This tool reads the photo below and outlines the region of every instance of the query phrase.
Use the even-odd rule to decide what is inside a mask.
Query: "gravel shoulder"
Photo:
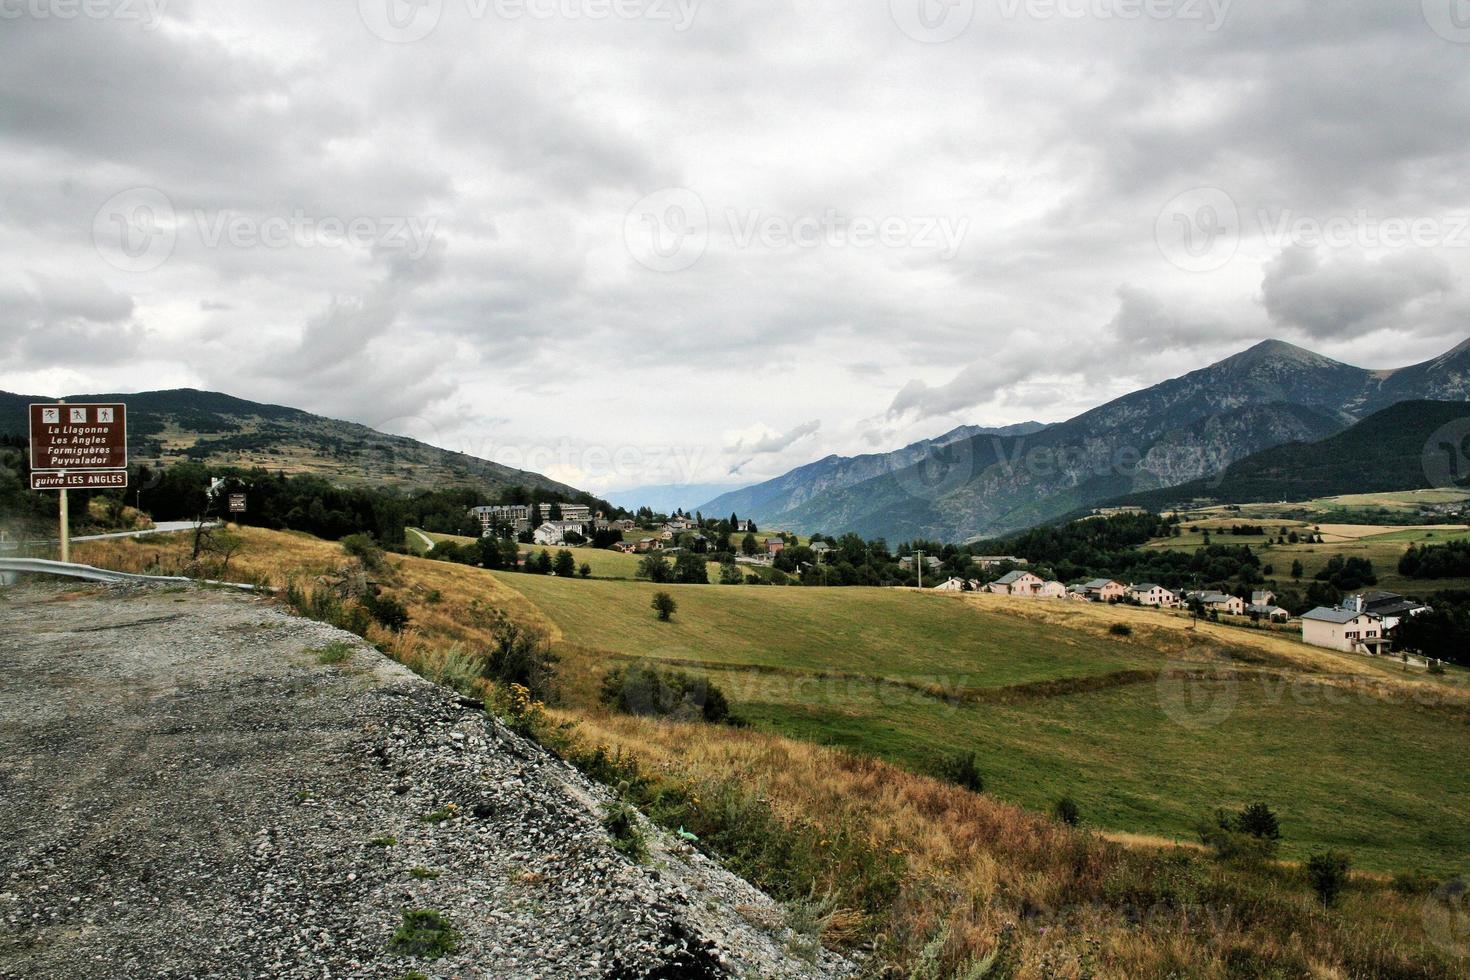
[[[0,978],[402,977],[591,978],[622,980],[741,977],[804,980],[851,975],[853,965],[827,952],[812,962],[795,954],[776,903],[685,844],[650,829],[651,858],[637,865],[615,852],[597,816],[608,792],[487,717],[476,705],[419,678],[348,633],[289,615],[268,601],[205,589],[34,584],[0,590],[0,914]],[[408,955],[391,947],[405,910],[429,910],[446,916],[458,936],[453,951],[436,959]],[[347,656],[324,664],[318,652],[333,643]]]

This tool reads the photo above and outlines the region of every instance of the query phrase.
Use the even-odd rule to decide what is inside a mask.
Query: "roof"
[[[1110,585],[1118,584],[1114,580],[1103,578],[1091,580],[1083,585],[1084,589],[1100,589]]]
[[[1331,623],[1341,625],[1349,623],[1364,615],[1373,615],[1335,608],[1318,607],[1301,616],[1302,620],[1310,620]]]
[[[1289,616],[1289,611],[1281,607],[1270,604],[1260,603],[1257,603],[1247,606],[1247,612],[1263,615],[1269,615],[1273,616],[1280,613],[1287,613]]]
[[[1001,577],[1000,579],[996,580],[996,584],[1007,585],[1013,584],[1022,578],[1030,575],[1030,572],[1018,571],[1013,571]]]
[[[1152,583],[1142,583],[1129,586],[1129,591],[1134,592],[1151,592],[1162,587]]]

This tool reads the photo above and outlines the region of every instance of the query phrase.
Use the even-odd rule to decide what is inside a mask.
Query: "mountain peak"
[[[1244,367],[1265,363],[1289,363],[1305,365],[1309,364],[1322,366],[1335,365],[1339,363],[1320,354],[1278,339],[1268,339],[1257,344],[1246,350],[1224,360],[1220,364]]]

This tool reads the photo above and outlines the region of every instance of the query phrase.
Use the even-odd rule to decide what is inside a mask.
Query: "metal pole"
[[[68,497],[68,490],[63,486],[59,492],[59,549],[60,561],[69,563],[70,557]],[[62,478],[64,483],[66,476],[66,471],[62,471]],[[65,404],[64,399],[60,399],[59,404]]]
[[[923,587],[922,582],[923,560],[925,555],[921,552],[916,552],[916,566],[918,574],[918,588],[921,592]]]

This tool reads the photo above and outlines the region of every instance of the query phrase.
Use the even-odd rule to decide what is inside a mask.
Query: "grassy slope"
[[[1303,856],[1313,845],[1343,846],[1366,868],[1457,870],[1470,850],[1470,833],[1450,801],[1470,792],[1470,771],[1453,760],[1467,733],[1466,714],[1418,706],[1396,689],[1378,664],[1313,651],[1289,640],[1218,628],[1191,635],[1181,619],[1068,605],[1063,618],[1052,603],[1044,616],[997,597],[954,598],[901,591],[674,587],[680,609],[672,624],[658,624],[647,606],[654,586],[625,582],[583,583],[502,574],[502,583],[528,596],[565,634],[570,673],[593,679],[618,659],[647,657],[707,664],[742,713],[763,728],[875,754],[919,768],[947,752],[976,750],[994,793],[1032,808],[1045,808],[1065,792],[1077,798],[1089,820],[1107,828],[1187,838],[1195,820],[1215,807],[1265,799],[1284,812],[1290,856]],[[1197,694],[1231,699],[1234,707],[1218,725],[1194,727],[1174,721],[1187,695],[1152,675],[1099,690],[1023,695],[995,693],[1004,686],[1162,668],[1178,659],[1224,663],[1232,646],[1273,662],[1270,673],[1247,667],[1232,679],[1200,683]],[[1302,682],[1308,669],[1357,678],[1347,686],[1322,687]],[[1120,641],[1105,630],[1118,617],[1135,622],[1135,638]],[[972,699],[958,705],[921,692],[932,684]],[[909,683],[889,686],[866,679],[875,676]],[[589,699],[593,685],[583,683],[576,696]]]

